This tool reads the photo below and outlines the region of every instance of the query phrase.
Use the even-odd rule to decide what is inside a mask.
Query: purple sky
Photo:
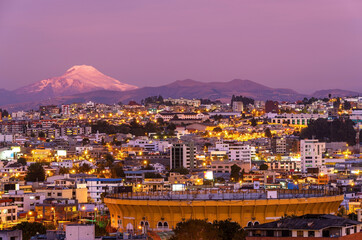
[[[305,0],[301,1],[277,0],[222,1],[218,0],[172,0],[85,1],[63,0],[59,1],[39,0],[34,1],[0,0],[0,88],[12,89],[47,78],[60,75],[73,65],[85,64],[94,66],[102,72],[123,82],[140,86],[158,86],[177,80],[189,78],[202,81],[228,81],[235,78],[248,79],[273,87],[293,88],[301,92],[309,93],[316,89],[338,88],[362,91],[362,0]]]

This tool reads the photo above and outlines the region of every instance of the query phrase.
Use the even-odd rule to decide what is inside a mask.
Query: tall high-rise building
[[[182,144],[178,143],[173,145],[171,149],[170,160],[170,169],[184,168],[191,169],[196,167],[196,159],[195,161],[196,148],[193,142],[188,142],[190,143]]]
[[[233,105],[232,108],[234,112],[242,112],[243,110],[243,102],[239,101],[233,101]]]
[[[301,140],[300,148],[301,152],[301,164],[302,172],[307,172],[308,167],[309,168],[318,168],[320,169],[325,165],[322,155],[325,151],[325,143],[312,139],[304,139],[306,140]]]

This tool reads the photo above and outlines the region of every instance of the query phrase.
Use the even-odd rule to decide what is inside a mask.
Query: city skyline
[[[82,64],[91,65],[122,82],[142,87],[147,86],[158,86],[184,79],[192,79],[204,82],[227,81],[234,79],[247,79],[275,88],[290,88],[305,93],[310,93],[317,89],[339,88],[348,90],[361,91],[360,79],[362,74],[358,67],[362,62],[360,41],[362,37],[360,25],[362,4],[357,1],[344,2],[320,0],[300,3],[285,1],[233,2],[223,3],[213,1],[197,1],[189,4],[179,1],[171,3],[163,1],[115,2],[99,3],[89,0],[86,5],[78,2],[64,1],[60,3],[13,1],[2,1],[0,13],[0,80],[1,88],[12,90],[45,79],[60,75],[72,66]]]

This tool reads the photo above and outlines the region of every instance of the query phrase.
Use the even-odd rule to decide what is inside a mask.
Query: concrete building
[[[352,240],[362,239],[362,223],[360,222],[333,215],[325,214],[322,215],[318,214],[308,214],[298,217],[286,218],[273,222],[256,225],[251,222],[246,229],[248,233],[246,239],[247,240],[276,239],[291,239],[300,240],[313,238],[322,239],[348,239]]]
[[[91,240],[95,239],[95,227],[94,225],[74,224],[70,224],[66,226],[66,240]]]
[[[123,179],[116,179],[96,178],[86,178],[88,179],[84,179],[87,185],[88,193],[91,199],[93,199],[95,203],[101,203],[102,194],[104,194],[107,192],[111,192],[115,187],[122,186],[123,184]]]
[[[242,112],[243,110],[243,102],[239,101],[233,101],[232,111],[233,110],[235,112]]]
[[[18,211],[21,212],[27,212],[35,209],[35,205],[43,203],[43,202],[46,197],[45,198],[45,193],[37,193],[35,192],[25,193],[24,190],[9,190],[9,194],[3,194],[1,199],[5,199],[12,200],[12,205],[14,205],[18,207]]]
[[[12,200],[8,199],[1,199],[0,202],[0,225],[4,227],[4,226],[6,227],[9,225],[6,225],[17,221],[18,209],[18,207],[14,205],[12,205]]]
[[[24,239],[22,237],[22,230],[0,230],[0,239],[3,240],[20,240]]]
[[[189,142],[191,143],[183,144],[173,144],[172,149],[171,147],[170,162],[170,169],[185,168],[189,169],[191,168],[195,168],[196,166],[196,158],[195,160],[196,148],[193,142]]]
[[[37,189],[36,192],[40,193],[44,193],[47,198],[62,199],[70,199],[77,200],[78,203],[86,203],[88,199],[87,198],[87,188],[72,188],[54,187],[49,187],[45,189]]]
[[[317,168],[321,169],[323,168],[325,164],[322,155],[325,151],[325,143],[320,142],[317,140],[305,139],[307,140],[301,140],[300,148],[301,154],[301,168],[302,172],[307,172],[308,167],[309,168]]]

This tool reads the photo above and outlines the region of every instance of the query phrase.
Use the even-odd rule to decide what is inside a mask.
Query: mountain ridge
[[[39,81],[17,89],[13,91],[9,91],[5,89],[0,89],[0,106],[7,107],[9,111],[22,110],[27,110],[44,104],[45,99],[48,104],[57,104],[55,105],[92,101],[102,103],[111,104],[120,102],[127,103],[132,100],[139,101],[150,96],[161,95],[165,98],[171,97],[174,98],[208,98],[212,100],[221,100],[225,102],[229,101],[232,95],[241,95],[252,98],[256,100],[265,100],[288,101],[293,102],[301,100],[305,97],[312,97],[322,98],[331,93],[334,97],[338,95],[345,96],[357,96],[361,93],[339,89],[319,90],[310,95],[299,93],[293,89],[283,88],[274,88],[249,80],[235,79],[225,82],[203,82],[191,79],[179,80],[163,85],[155,87],[145,87],[139,88],[135,86],[123,83],[100,72],[92,66],[82,65],[77,65],[70,68],[61,77],[55,77]]]

